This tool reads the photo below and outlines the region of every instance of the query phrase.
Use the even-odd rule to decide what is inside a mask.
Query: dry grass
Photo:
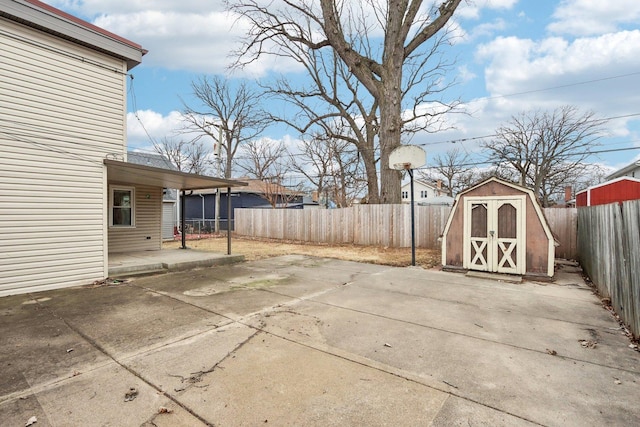
[[[315,244],[276,240],[240,237],[232,236],[232,253],[244,255],[246,260],[254,260],[283,255],[296,254],[339,259],[344,260],[394,266],[407,266],[411,264],[411,248],[396,248],[348,245]],[[226,253],[227,247],[227,240],[225,235],[197,240],[188,240],[187,246],[194,249]],[[432,268],[440,264],[440,251],[416,248],[416,264],[424,268]],[[176,248],[180,246],[180,242],[165,242],[163,248]]]

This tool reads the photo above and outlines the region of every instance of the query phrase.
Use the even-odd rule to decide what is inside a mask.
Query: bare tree
[[[431,169],[435,172],[436,179],[443,179],[445,186],[447,195],[451,197],[463,188],[470,184],[472,172],[472,168],[468,165],[469,161],[469,155],[459,148],[454,148],[441,155],[441,154],[436,155],[433,161],[434,165]]]
[[[286,44],[294,49],[318,51],[327,48],[332,49],[371,96],[379,108],[379,127],[377,131],[380,141],[380,203],[400,203],[401,173],[388,167],[388,158],[391,151],[400,145],[402,131],[405,124],[403,117],[403,104],[408,81],[420,82],[420,78],[406,79],[406,66],[421,70],[427,63],[419,58],[429,57],[430,48],[424,49],[426,43],[442,29],[453,15],[461,0],[445,0],[437,7],[425,8],[423,0],[389,0],[385,3],[374,0],[358,2],[344,2],[335,0],[305,1],[283,0],[277,4],[271,3],[266,7],[256,0],[232,0],[230,9],[245,18],[251,25],[246,43],[239,54],[239,65],[247,64],[266,54],[290,56],[290,49],[281,49]],[[376,39],[372,33],[380,29],[384,35],[380,44],[374,45]],[[272,51],[269,46],[276,46]]]
[[[239,158],[237,162],[237,167],[247,173],[248,176],[263,180],[278,175],[287,169],[281,164],[288,157],[286,148],[284,144],[281,140],[261,139],[246,142],[240,149]]]
[[[284,183],[292,170],[292,166],[284,142],[264,138],[246,142],[240,149],[239,160],[236,165],[253,179],[258,179],[262,197],[274,207],[284,207],[297,198],[301,197],[302,183],[296,183],[287,187]]]
[[[292,202],[297,199],[302,198],[302,185],[298,184],[288,187],[284,185],[284,174],[277,171],[277,174],[269,178],[263,180],[263,188],[262,197],[266,199],[273,208],[285,208]]]
[[[572,187],[572,194],[603,181],[607,173],[600,165],[591,163],[583,163],[577,164],[570,162],[563,166],[559,167],[543,180],[542,191],[543,191],[542,200],[546,202],[545,206],[549,206],[564,201],[564,191],[566,187]]]
[[[211,160],[207,155],[207,150],[203,145],[197,142],[184,140],[180,138],[174,139],[164,137],[159,141],[153,141],[154,150],[159,154],[167,158],[180,171],[201,174],[208,174],[212,165]]]
[[[194,143],[204,138],[210,138],[211,142],[219,144],[224,154],[223,176],[227,179],[231,177],[234,156],[241,145],[258,137],[264,130],[268,124],[267,116],[260,106],[261,94],[249,88],[246,82],[240,82],[236,88],[232,88],[230,81],[218,76],[211,77],[203,76],[192,82],[191,86],[195,97],[200,103],[200,108],[190,106],[183,102],[184,108],[182,116],[185,122],[184,133],[195,134]]]
[[[517,180],[520,184],[530,186],[540,199],[544,207],[551,203],[551,196],[563,182],[568,182],[583,173],[585,161],[591,154],[603,132],[602,127],[604,121],[596,118],[593,112],[580,113],[575,106],[563,106],[549,113],[537,111],[514,116],[508,124],[497,129],[495,138],[484,143],[484,147],[488,150],[491,157],[497,161],[506,165],[516,172]]]
[[[362,162],[358,151],[353,149],[348,142],[322,134],[316,134],[311,138],[302,140],[301,152],[292,156],[292,168],[306,177],[313,185],[318,194],[327,197],[330,193],[338,207],[346,207],[351,205],[354,199],[364,191],[367,186],[367,182],[364,176]]]
[[[332,141],[334,145],[343,142],[357,148],[367,179],[368,200],[372,203],[379,203],[379,191],[377,165],[379,157],[377,143],[378,121],[377,103],[363,92],[362,86],[353,76],[335,54],[324,55],[316,51],[308,50],[303,52],[292,51],[291,56],[304,66],[313,84],[306,87],[293,87],[289,79],[281,78],[267,89],[272,95],[289,103],[292,107],[288,116],[282,114],[272,116],[273,120],[283,122],[297,130],[303,135],[308,135],[311,142]],[[322,150],[319,146],[310,151]]]
[[[153,140],[153,146],[155,151],[160,155],[168,159],[180,171],[189,171],[189,162],[186,155],[187,147],[190,143],[182,139],[172,139],[164,137],[159,141]]]

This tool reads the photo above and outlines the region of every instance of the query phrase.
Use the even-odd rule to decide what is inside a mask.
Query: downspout
[[[204,231],[205,227],[206,214],[205,213],[205,197],[203,194],[199,194],[200,198],[201,196],[202,204],[202,227],[199,227],[199,237],[201,237],[201,235]]]
[[[202,213],[203,227],[206,218],[205,211],[205,198],[203,194],[199,194],[202,200]]]

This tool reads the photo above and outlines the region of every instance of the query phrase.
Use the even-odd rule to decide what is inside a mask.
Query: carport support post
[[[407,170],[410,177],[410,187],[411,197],[410,201],[411,205],[411,247],[412,255],[411,265],[415,267],[415,225],[414,192],[414,186],[413,171],[410,167]]]
[[[181,239],[181,249],[186,249],[186,240],[185,217],[185,191],[181,189],[180,206],[180,217]]]
[[[231,228],[232,214],[231,191],[231,187],[227,187],[227,255],[231,255]],[[219,195],[219,188],[218,193]]]

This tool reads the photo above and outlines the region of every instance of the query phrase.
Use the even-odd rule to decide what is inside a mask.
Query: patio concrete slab
[[[159,251],[142,251],[118,253],[110,253],[108,256],[108,269],[109,277],[125,277],[134,275],[149,274],[171,271],[180,271],[198,268],[203,268],[240,262],[244,260],[244,256],[240,255],[230,255],[201,251],[190,249],[164,249]]]
[[[298,256],[286,257],[144,277],[92,286],[0,298],[0,419],[8,425],[24,425],[31,416],[38,417],[38,426],[113,425],[435,425],[550,426],[639,425],[640,353],[633,351],[612,315],[604,309],[574,267],[560,269],[557,283],[507,283],[415,268],[396,268]],[[124,401],[131,387],[137,392],[134,400]]]

